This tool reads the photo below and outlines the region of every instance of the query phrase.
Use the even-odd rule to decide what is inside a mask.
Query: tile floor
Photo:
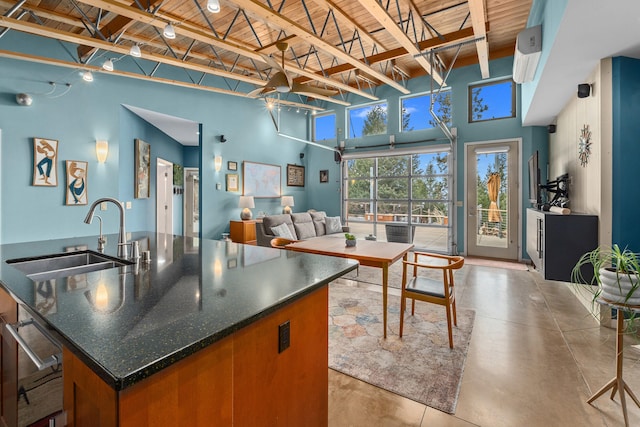
[[[572,291],[571,284],[544,280],[539,273],[470,265],[466,265],[456,279],[458,307],[476,309],[476,318],[455,415],[446,414],[329,369],[329,427],[361,426],[484,427],[545,426],[624,426],[619,397],[612,401],[608,392],[590,405],[585,401],[615,375],[615,330],[600,326]],[[628,347],[638,342],[633,339],[626,339],[624,377],[631,389],[640,397],[640,352]],[[640,410],[627,395],[630,426],[640,426]]]

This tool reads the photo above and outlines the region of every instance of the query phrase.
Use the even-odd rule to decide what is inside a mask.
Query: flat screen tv
[[[541,203],[540,196],[539,186],[540,182],[540,171],[538,161],[538,151],[535,151],[529,159],[528,163],[529,181],[529,200],[535,208]]]

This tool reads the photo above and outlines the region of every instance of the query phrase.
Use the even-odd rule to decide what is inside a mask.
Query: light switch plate
[[[216,190],[221,190],[222,186],[221,187],[221,183],[216,183]]]

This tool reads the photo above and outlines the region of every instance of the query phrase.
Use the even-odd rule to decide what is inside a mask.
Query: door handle
[[[40,371],[53,366],[59,367],[62,363],[62,347],[52,335],[42,326],[37,322],[32,319],[19,322],[15,324],[6,324],[6,328],[20,346]],[[43,361],[29,346],[18,332],[18,328],[22,327],[32,325],[49,341],[57,348],[61,351],[60,352],[52,355]]]

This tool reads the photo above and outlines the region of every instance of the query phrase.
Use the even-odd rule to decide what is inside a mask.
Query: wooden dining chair
[[[452,320],[453,315],[453,324],[457,326],[456,308],[454,282],[454,271],[461,268],[464,264],[464,258],[460,256],[451,256],[415,251],[413,261],[403,261],[403,268],[399,336],[402,337],[403,333],[404,314],[406,307],[406,298],[412,298],[412,307],[411,314],[414,315],[416,300],[442,305],[446,307],[449,345],[453,349]],[[424,268],[442,272],[442,277],[435,279],[418,275],[418,268]]]
[[[270,243],[271,247],[275,248],[284,249],[286,245],[292,243],[297,242],[297,240],[294,240],[281,237],[276,237],[272,239],[271,239]]]

